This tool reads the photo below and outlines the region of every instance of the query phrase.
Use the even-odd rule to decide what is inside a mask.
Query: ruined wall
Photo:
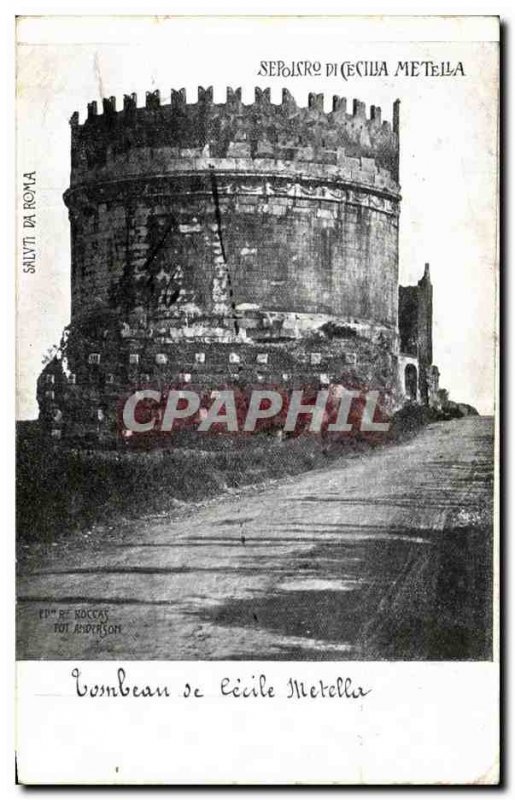
[[[417,286],[399,286],[399,322],[400,352],[408,356],[418,358],[418,308],[419,292]]]
[[[419,357],[420,361],[428,368],[432,363],[433,356],[432,339],[433,317],[433,289],[430,277],[430,271],[429,264],[426,262],[423,276],[418,283],[419,296],[418,309],[418,327]]]
[[[415,286],[399,286],[399,330],[401,355],[416,359],[418,375],[419,398],[425,405],[430,404],[435,400],[438,388],[438,370],[432,363],[433,356],[432,345],[433,310],[433,289],[431,281],[429,264],[425,263],[423,276]],[[402,365],[406,360],[401,358]]]

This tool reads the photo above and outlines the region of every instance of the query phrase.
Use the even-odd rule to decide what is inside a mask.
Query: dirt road
[[[52,545],[29,546],[20,562],[18,585],[18,654],[19,658],[86,659],[399,659],[488,658],[491,646],[491,541],[493,478],[493,420],[472,417],[462,420],[431,425],[407,443],[257,488],[232,493],[169,517],[144,516],[63,539]]]

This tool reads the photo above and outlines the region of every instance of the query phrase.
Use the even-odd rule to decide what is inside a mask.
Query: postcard
[[[16,280],[17,284],[17,772],[20,784],[214,784],[491,785],[499,782],[499,618],[498,421],[499,21],[497,17],[123,16],[21,16],[17,22]]]

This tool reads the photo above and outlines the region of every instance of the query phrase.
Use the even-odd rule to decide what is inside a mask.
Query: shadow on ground
[[[365,549],[352,544],[330,544],[317,546],[303,556],[303,563],[296,564],[296,574],[313,583],[309,590],[293,588],[270,596],[231,600],[218,607],[203,609],[199,616],[218,625],[265,629],[284,636],[348,646],[348,658],[358,660],[489,660],[492,656],[492,532],[488,527],[473,528],[467,527],[438,532],[417,530],[412,540],[368,543]],[[287,659],[298,660],[334,660],[334,649],[291,647],[285,644],[281,650],[261,653],[257,660]],[[345,588],[338,591],[316,588],[317,574],[329,579],[343,578]],[[343,648],[339,657],[346,658]]]

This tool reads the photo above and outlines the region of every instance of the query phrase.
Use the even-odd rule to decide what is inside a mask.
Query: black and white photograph
[[[162,676],[168,663],[181,672],[181,702],[207,703],[210,690],[189,678],[187,668],[217,677],[218,702],[318,702],[362,709],[379,701],[377,684],[401,669],[415,683],[426,667],[459,683],[462,668],[482,670],[494,698],[498,663],[498,246],[499,20],[493,17],[376,18],[24,17],[17,20],[17,168],[16,656],[21,676],[57,673],[71,720],[72,708],[132,702],[163,703],[175,694]],[[478,741],[455,756],[389,772],[376,754],[367,765],[325,771],[326,780],[355,783],[468,783],[495,748],[495,699],[477,722]],[[183,782],[181,770],[159,773],[108,762],[59,769],[25,756],[25,774],[38,782]],[[32,690],[50,714],[51,678],[34,687],[21,677],[20,728],[27,740]],[[308,766],[275,781],[317,781],[323,774]],[[207,769],[203,781],[239,780]],[[485,783],[495,783],[496,767],[487,763]],[[443,725],[435,710],[434,741]]]

